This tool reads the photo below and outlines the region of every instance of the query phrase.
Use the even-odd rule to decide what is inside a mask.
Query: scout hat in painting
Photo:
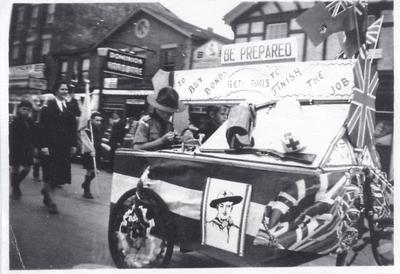
[[[211,207],[216,208],[218,204],[223,202],[230,201],[234,203],[232,204],[237,204],[241,202],[243,198],[241,196],[235,195],[232,192],[224,190],[217,195],[217,198],[211,201],[210,204]]]
[[[175,89],[174,89],[170,87],[165,87],[161,89],[160,90],[157,95],[155,94],[149,95],[147,98],[147,102],[152,106],[157,109],[167,112],[181,112],[185,109],[185,105],[180,102],[179,100],[179,96]]]
[[[298,101],[292,98],[285,98],[277,102],[276,106],[276,110],[280,118],[281,131],[280,135],[281,141],[284,151],[288,153],[292,152],[296,152],[301,150],[305,147],[302,136],[302,129],[304,126],[304,119],[300,104]]]

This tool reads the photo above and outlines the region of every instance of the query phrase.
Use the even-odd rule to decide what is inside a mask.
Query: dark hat
[[[216,208],[218,204],[223,202],[230,201],[234,203],[232,204],[237,204],[241,202],[243,198],[241,196],[235,195],[232,192],[224,190],[218,194],[217,198],[211,201],[210,204],[211,207]]]
[[[99,118],[103,119],[103,117],[100,112],[95,111],[95,113],[94,111],[91,115],[91,119],[94,119],[96,117],[101,117]]]
[[[19,103],[18,108],[24,107],[28,108],[33,109],[32,103],[30,101],[26,100],[23,100]]]
[[[155,94],[149,95],[147,98],[148,103],[157,109],[168,112],[181,112],[185,109],[185,105],[180,102],[179,100],[179,96],[175,89],[174,89],[170,87],[165,87],[161,89],[160,90],[157,95]]]

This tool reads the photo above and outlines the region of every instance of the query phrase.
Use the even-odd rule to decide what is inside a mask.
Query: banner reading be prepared
[[[275,39],[271,40],[267,40],[245,43],[241,43],[225,45],[222,47],[221,58],[221,64],[251,63],[268,62],[274,61],[275,62],[279,60],[282,61],[296,61],[297,53],[297,42],[295,38],[291,37],[292,38]]]

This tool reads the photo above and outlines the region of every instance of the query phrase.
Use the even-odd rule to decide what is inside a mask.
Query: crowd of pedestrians
[[[99,167],[105,167],[101,164],[107,156],[109,163],[106,169],[112,172],[114,161],[115,151],[121,147],[145,150],[155,150],[164,149],[187,140],[201,137],[208,138],[227,117],[229,109],[225,107],[209,107],[207,112],[208,118],[205,123],[196,125],[192,124],[181,133],[175,131],[171,119],[173,114],[184,110],[185,106],[180,102],[178,93],[171,87],[164,87],[156,94],[147,97],[150,113],[143,112],[135,119],[124,119],[120,113],[116,112],[112,113],[106,124],[104,118],[100,112],[92,112],[90,119],[90,127],[86,128],[86,134],[90,139],[93,147],[92,151],[81,153],[78,149],[82,142],[79,137],[78,124],[81,108],[80,102],[74,98],[73,87],[66,82],[55,83],[52,94],[38,95],[33,95],[28,99],[23,99],[17,107],[16,115],[10,116],[9,131],[9,151],[11,198],[17,200],[21,199],[22,194],[20,184],[33,168],[33,180],[43,182],[41,193],[43,197],[43,202],[49,213],[57,214],[58,210],[55,193],[57,189],[66,184],[71,184],[71,162],[78,154],[83,167],[86,171],[82,184],[84,198],[90,199],[94,198],[91,192],[91,183],[94,178]]]

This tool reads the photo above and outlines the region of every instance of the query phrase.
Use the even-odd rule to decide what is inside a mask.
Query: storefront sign
[[[9,87],[12,88],[28,88],[42,90],[46,90],[47,88],[47,80],[43,79],[31,78],[21,79],[17,79],[13,78],[15,79],[10,79],[9,83]]]
[[[118,78],[104,78],[104,88],[117,88],[118,84]]]
[[[326,61],[283,63],[253,65],[229,66],[217,68],[194,70],[176,71],[174,77],[174,87],[179,93],[180,99],[192,101],[195,100],[240,100],[259,103],[286,97],[292,97],[298,99],[348,99],[353,94],[352,89],[354,81],[353,68],[355,61],[350,60]]]
[[[44,74],[43,74],[45,66],[45,64],[43,63],[39,63],[37,64],[33,64],[17,66],[13,66],[9,68],[9,75],[10,79],[22,79],[27,78],[30,76],[37,78],[44,78]]]
[[[245,43],[230,44],[222,46],[221,59],[221,64],[249,63],[253,63],[277,61],[296,61],[297,53],[297,40],[293,37],[289,37],[291,38],[286,38],[269,40],[265,40]]]
[[[137,78],[142,79],[144,74],[145,59],[134,55],[123,52],[120,52],[115,50],[109,49],[107,55],[106,65],[104,72],[116,75],[133,78]]]
[[[126,104],[137,105],[145,105],[145,100],[143,99],[127,99],[126,102]]]
[[[34,89],[45,90],[47,89],[47,80],[42,79],[30,78],[29,81],[29,87]]]

